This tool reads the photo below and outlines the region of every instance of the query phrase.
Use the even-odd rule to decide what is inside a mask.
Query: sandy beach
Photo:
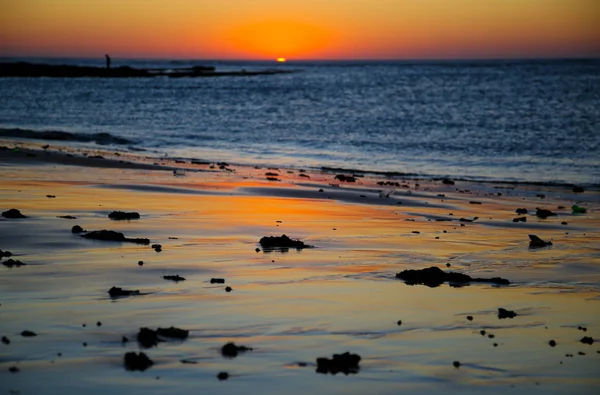
[[[0,211],[18,209],[26,218],[0,218],[0,250],[12,253],[0,261],[0,394],[164,394],[169,393],[352,394],[392,394],[422,391],[432,394],[497,394],[516,390],[534,394],[595,394],[600,386],[600,190],[577,192],[569,185],[536,185],[405,178],[366,173],[306,169],[258,168],[213,162],[153,158],[101,148],[97,150],[6,140],[0,141]],[[395,276],[404,270],[433,267],[478,278],[500,277],[510,281],[509,286],[485,283],[410,285]],[[318,373],[317,359],[346,352],[362,357],[351,374]],[[140,328],[168,328],[172,326],[190,331],[186,339],[163,338],[156,346],[145,348],[135,340]],[[85,239],[71,230],[77,224],[88,231],[112,230],[162,246]],[[259,239],[284,234],[315,248],[266,251]],[[123,364],[127,352],[145,353],[154,363],[144,371],[128,371]],[[233,357],[223,356],[222,347],[229,342],[252,348]],[[113,211],[138,212],[140,219],[114,221],[107,216]],[[111,286],[140,292],[131,296],[110,298]],[[528,235],[535,235],[553,245],[530,249]],[[517,313],[513,318],[498,318],[499,307]],[[543,218],[536,215],[536,207],[557,214]],[[586,213],[573,213],[573,204],[586,209]],[[186,279],[178,282],[162,278],[176,275]],[[25,264],[6,266],[9,259]],[[33,331],[37,336],[23,336],[22,331]],[[527,208],[527,214],[516,214],[518,208]],[[216,376],[224,371],[229,377],[221,380]],[[224,283],[210,283],[213,278],[225,279]]]

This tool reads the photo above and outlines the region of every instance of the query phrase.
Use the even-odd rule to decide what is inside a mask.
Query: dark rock
[[[257,253],[259,253],[261,250],[258,248],[256,248],[255,251]]]
[[[132,352],[127,352],[124,357],[124,365],[127,371],[144,371],[149,368],[154,364],[146,354],[142,352],[138,353]]]
[[[152,246],[151,246],[155,251],[156,252],[161,252],[162,250],[162,246],[159,244],[152,244]]]
[[[217,377],[219,381],[223,381],[228,379],[229,378],[229,374],[226,372],[221,372],[219,373],[218,373]]]
[[[80,236],[84,238],[97,240],[108,241],[129,242],[139,244],[150,245],[150,240],[146,238],[126,238],[123,233],[118,232],[109,230],[101,230],[99,231],[93,231]]]
[[[221,278],[211,278],[210,283],[213,284],[221,284],[225,283],[225,279]]]
[[[567,221],[563,221],[562,220],[561,225],[568,225],[568,222]]]
[[[574,186],[572,190],[573,192],[578,193],[582,193],[584,192],[584,188],[580,186]]]
[[[102,324],[99,320],[96,325],[99,327],[103,325]]]
[[[8,259],[8,260],[2,262],[3,265],[10,268],[15,267],[20,267],[27,264],[22,262],[19,260]]]
[[[473,222],[480,218],[476,216],[474,217],[473,218],[473,219],[461,218],[460,217],[459,222]]]
[[[178,275],[166,275],[168,276],[163,276],[163,279],[167,280],[171,280],[177,282],[186,280],[185,279],[185,278]]]
[[[232,288],[229,286],[228,285],[225,289],[226,293],[227,291],[228,293],[232,291]]]
[[[477,201],[469,201],[469,204],[479,205],[483,204],[481,202]]]
[[[536,197],[538,197],[542,199],[545,199],[545,195],[543,194],[536,194]]]
[[[243,353],[248,351],[252,351],[253,349],[249,347],[243,346],[237,346],[234,342],[230,342],[221,347],[221,354],[225,357],[233,358],[237,356],[238,356],[239,353]]]
[[[140,294],[139,290],[126,290],[122,288],[113,286],[108,292],[109,296],[115,298],[113,297],[129,296],[140,295]]]
[[[136,338],[138,342],[141,346],[145,348],[149,348],[157,345],[159,341],[157,331],[150,329],[146,327],[142,327],[139,331]]]
[[[332,358],[317,358],[317,368],[315,372],[325,374],[330,373],[334,375],[340,372],[344,373],[345,375],[358,373],[360,368],[359,363],[362,358],[358,355],[347,352],[342,354],[334,354]]]
[[[578,354],[579,355],[583,356],[587,354],[586,353],[581,351],[579,351]]]
[[[325,191],[323,189],[319,189],[319,190],[317,191],[321,193]]]
[[[145,265],[144,264],[144,262],[142,261],[138,261],[138,265],[141,266]]]
[[[498,343],[493,343],[493,346],[496,347],[498,346]]]
[[[466,320],[472,321],[473,320],[473,316],[470,316],[470,315],[466,317],[468,319]]]
[[[493,339],[491,338],[495,338],[495,335],[493,334],[488,334],[488,338]]]
[[[7,345],[10,344],[10,340],[5,336],[3,336],[1,340],[2,342],[3,343]]]
[[[339,174],[335,176],[335,180],[336,179],[343,182],[356,182],[356,180],[354,176],[348,176],[341,174]]]
[[[577,329],[585,332],[586,330],[587,332],[587,328],[586,327],[578,326],[578,327]]]
[[[480,330],[480,334],[483,336],[487,335],[486,334],[486,331],[484,330]]]
[[[548,344],[552,347],[555,347],[556,345],[556,341],[552,340],[550,340]]]
[[[511,319],[517,316],[517,314],[513,311],[507,310],[503,308],[498,308],[498,318],[500,319],[511,318]]]
[[[27,330],[25,330],[21,332],[21,336],[26,337],[34,337],[38,335],[35,332]]]
[[[12,255],[13,254],[9,251],[4,251],[0,250],[0,259],[4,257],[11,257]]]
[[[527,218],[525,217],[517,217],[512,219],[513,222],[527,222]]]
[[[442,178],[442,183],[446,185],[455,185],[455,182],[452,180],[448,178],[444,178],[443,180]]]
[[[196,361],[184,359],[182,359],[179,361],[183,364],[197,364],[198,362]]]
[[[282,236],[266,236],[261,238],[259,242],[264,249],[285,248],[294,248],[299,249],[308,248],[312,248],[312,246],[306,245],[303,241],[290,239],[287,235],[283,234]]]
[[[77,225],[76,225],[72,227],[71,232],[75,234],[77,234],[87,232],[81,226]]]
[[[115,220],[125,220],[140,219],[140,214],[136,212],[135,212],[134,212],[112,211],[108,216],[110,219]]]
[[[402,324],[402,320],[398,320],[397,322],[397,326],[401,326]]]
[[[8,372],[15,373],[20,372],[20,369],[18,367],[14,366],[13,366],[8,369],[10,371]]]
[[[57,218],[68,219],[72,220],[77,219],[77,217],[69,215],[64,215],[66,216],[57,216]]]
[[[594,343],[594,339],[591,337],[584,336],[580,341],[580,342],[585,344],[592,345]]]
[[[87,345],[87,342],[84,342],[82,343],[83,347],[87,347],[88,343]]]
[[[54,195],[46,195],[47,198],[56,198],[56,196]]]
[[[462,364],[458,361],[454,361],[453,364],[453,365],[455,368],[459,368],[461,365]]]
[[[159,336],[178,339],[186,339],[189,335],[189,330],[186,330],[178,328],[172,326],[169,328],[159,328],[155,331]]]
[[[540,248],[552,245],[552,242],[549,241],[547,242],[539,238],[538,236],[534,235],[529,235],[530,240],[529,244],[529,248]]]
[[[21,213],[18,209],[14,209],[15,208],[2,212],[2,216],[5,218],[12,219],[27,218],[26,216]]]
[[[529,211],[525,208],[517,208],[516,211],[516,213],[520,215],[527,214],[528,212]]]
[[[404,281],[409,285],[422,284],[431,287],[436,287],[445,282],[463,284],[473,282],[484,282],[502,285],[509,285],[509,280],[497,277],[491,278],[473,278],[466,274],[451,272],[446,273],[442,269],[435,267],[428,268],[417,270],[405,270],[396,274],[396,277]]]
[[[550,216],[556,216],[557,214],[551,211],[546,209],[536,208],[536,216],[542,219],[545,219]]]
[[[129,339],[127,337],[123,336],[122,337],[121,342],[124,343],[130,342],[129,341]]]

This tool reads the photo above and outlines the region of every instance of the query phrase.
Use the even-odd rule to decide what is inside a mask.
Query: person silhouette
[[[109,55],[107,54],[105,55],[106,63],[106,68],[109,69],[110,69],[111,65],[111,59]]]

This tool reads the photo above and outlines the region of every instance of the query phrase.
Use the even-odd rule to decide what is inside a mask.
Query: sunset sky
[[[559,57],[600,57],[600,0],[84,0],[0,0],[0,56],[97,57],[109,52],[113,57],[142,58],[256,59],[274,59],[281,56],[290,59],[405,59]]]

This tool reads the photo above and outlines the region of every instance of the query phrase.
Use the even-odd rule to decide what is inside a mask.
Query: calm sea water
[[[126,64],[136,67],[183,67],[193,64],[215,64],[219,70],[278,68],[299,70],[292,74],[250,77],[122,79],[0,79],[0,127],[18,127],[36,130],[62,130],[77,133],[107,132],[133,141],[133,146],[161,155],[249,164],[307,167],[325,166],[410,173],[422,176],[447,176],[471,179],[600,184],[600,60],[576,61],[400,62],[289,63],[280,65],[274,63],[121,61],[114,59],[114,66]],[[95,63],[83,60],[55,60],[60,63]]]

